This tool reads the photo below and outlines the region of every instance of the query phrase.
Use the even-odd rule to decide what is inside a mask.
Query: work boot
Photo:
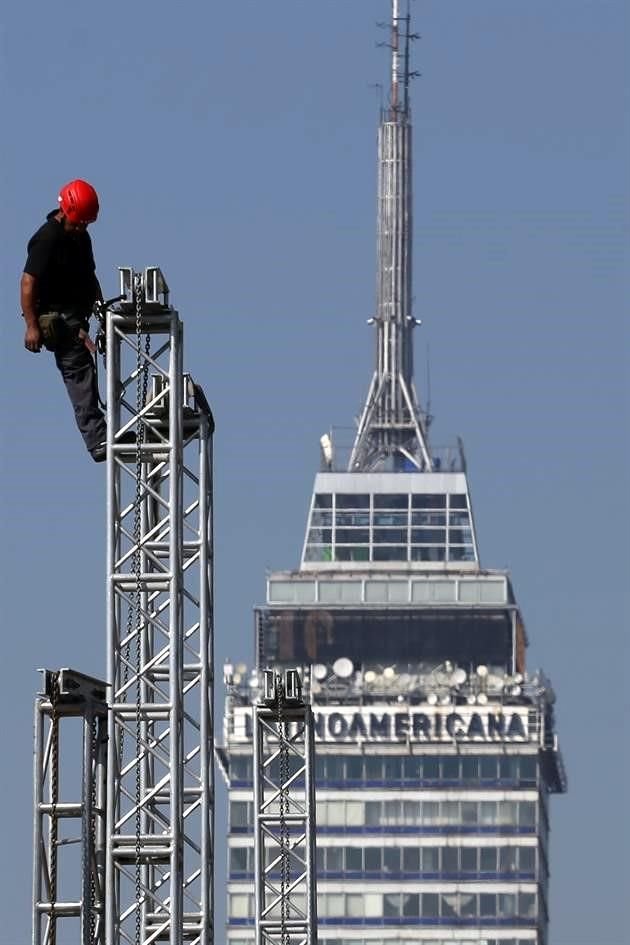
[[[99,463],[105,461],[107,457],[107,443],[104,439],[97,446],[90,450],[90,454],[95,462]],[[136,435],[134,430],[128,430],[118,438],[117,443],[120,444],[135,444],[136,440]]]

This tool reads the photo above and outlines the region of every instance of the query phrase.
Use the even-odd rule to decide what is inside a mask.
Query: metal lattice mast
[[[108,727],[105,945],[193,942],[208,945],[212,942],[214,845],[212,586],[212,415],[202,392],[182,370],[183,329],[178,314],[168,303],[168,288],[159,269],[147,269],[143,276],[125,268],[121,272],[122,302],[107,311],[107,371],[108,459],[107,463],[108,673],[109,717]]]
[[[254,707],[254,763],[255,857],[255,939],[256,945],[317,945],[315,845],[314,736],[312,709],[302,700],[299,675],[296,670],[286,670],[284,677],[265,669],[263,699]]]
[[[71,941],[86,945],[104,945],[103,909],[104,905],[106,720],[105,683],[69,669],[56,671],[44,670],[44,686],[35,703],[34,736],[34,844],[32,938],[33,945],[55,945],[59,941]],[[68,779],[61,777],[63,771],[81,771],[80,800],[69,800],[64,792],[68,790]]]
[[[377,301],[375,318],[368,320],[376,326],[376,366],[359,423],[349,465],[349,471],[369,471],[388,461],[396,468],[411,464],[411,468],[425,469],[431,466],[425,418],[419,406],[413,378],[413,329],[417,323],[412,314],[412,133],[409,102],[410,65],[409,46],[415,35],[410,33],[409,1],[405,17],[400,17],[399,0],[392,0],[390,105],[382,112],[378,135],[377,276]]]

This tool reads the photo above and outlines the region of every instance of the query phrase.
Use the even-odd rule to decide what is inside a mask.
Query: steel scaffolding
[[[302,699],[299,673],[295,670],[286,670],[283,677],[271,670],[263,672],[264,686],[262,700],[254,708],[254,746],[255,872],[255,945],[316,945],[317,938],[315,847],[314,738],[312,710]]]
[[[106,719],[105,683],[69,669],[56,671],[44,670],[43,690],[36,699],[34,725],[34,840],[32,937],[33,945],[56,945],[58,937],[85,945],[104,945],[103,911],[104,897]],[[61,774],[76,768],[81,772],[79,800],[66,798],[67,782]]]
[[[108,309],[106,324],[108,451],[107,474],[107,675],[109,708],[107,774],[105,945],[193,942],[208,945],[212,942],[214,848],[212,535],[212,415],[203,393],[182,370],[183,327],[177,312],[168,304],[168,288],[159,269],[151,268],[140,274],[121,269],[122,301]]]

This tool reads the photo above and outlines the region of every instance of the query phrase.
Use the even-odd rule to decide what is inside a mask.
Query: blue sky
[[[93,182],[101,195],[102,215],[91,231],[105,294],[115,294],[117,265],[161,265],[185,323],[186,367],[202,383],[216,415],[217,658],[252,659],[252,606],[263,601],[265,569],[297,566],[320,436],[332,424],[351,426],[366,393],[372,364],[372,335],[364,321],[374,310],[376,93],[369,84],[387,79],[387,63],[375,22],[388,18],[388,0],[245,0],[229,4],[153,2],[51,5],[37,2],[9,7],[2,14],[3,187],[1,480],[2,588],[6,664],[3,679],[3,828],[0,945],[23,945],[30,937],[32,703],[40,666],[73,666],[100,676],[104,674],[104,471],[85,455],[50,356],[25,353],[16,292],[26,241],[55,203],[59,185],[78,175]],[[423,75],[414,85],[415,175],[414,314],[424,321],[416,336],[416,382],[424,397],[429,351],[434,444],[465,440],[483,564],[510,568],[530,636],[529,666],[545,668],[558,692],[558,726],[570,780],[570,794],[552,801],[551,945],[622,945],[626,942],[628,723],[628,381],[627,330],[629,222],[628,13],[622,0],[417,0],[415,65]],[[220,851],[217,890],[220,930],[224,903]],[[225,823],[222,795],[216,821],[220,839]]]

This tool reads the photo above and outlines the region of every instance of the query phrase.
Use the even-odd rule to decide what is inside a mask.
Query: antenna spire
[[[389,109],[381,117],[378,135],[377,286],[377,312],[368,322],[376,326],[376,366],[364,408],[360,418],[349,466],[349,471],[368,471],[378,468],[431,470],[431,458],[428,444],[426,416],[420,408],[413,380],[413,329],[418,322],[412,315],[412,132],[409,107],[409,82],[417,74],[410,71],[410,42],[417,37],[410,32],[410,0],[406,3],[406,15],[400,16],[400,0],[392,0],[391,43],[391,81]],[[404,42],[401,61],[401,38]]]

